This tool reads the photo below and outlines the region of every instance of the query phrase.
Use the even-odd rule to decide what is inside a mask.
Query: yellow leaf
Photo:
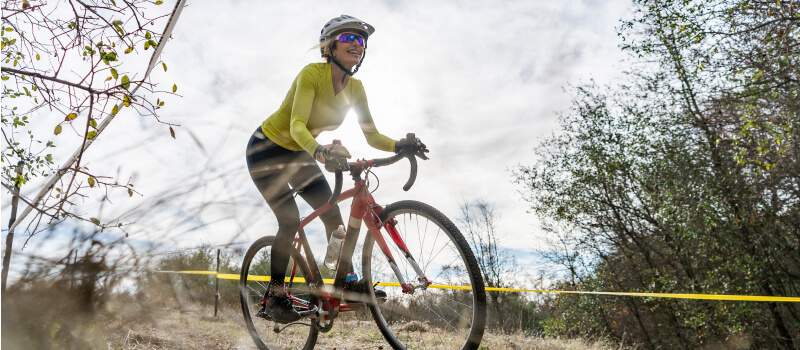
[[[75,113],[71,113],[66,116],[65,121],[71,121],[77,118],[77,114]]]
[[[98,219],[94,218],[90,218],[90,221],[96,225],[100,226],[100,221]]]
[[[174,84],[173,87],[173,92],[176,92],[177,90],[177,85]]]
[[[61,125],[57,125],[55,128],[54,133],[55,135],[59,135],[62,131],[62,127]]]
[[[165,72],[167,71],[167,66],[166,64],[162,62],[162,66]]]

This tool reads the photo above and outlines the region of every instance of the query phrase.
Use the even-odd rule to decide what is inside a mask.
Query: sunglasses
[[[365,43],[364,45],[365,40],[363,36],[357,34],[351,33],[343,33],[338,36],[338,40],[339,42],[350,43],[357,40],[360,46],[364,47]]]

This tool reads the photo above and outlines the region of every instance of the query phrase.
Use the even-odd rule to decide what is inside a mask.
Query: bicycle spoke
[[[371,306],[373,316],[379,320],[378,324],[387,340],[396,348],[423,349],[431,348],[444,349],[477,349],[477,340],[482,336],[485,317],[485,299],[481,274],[466,242],[452,223],[435,210],[418,202],[406,201],[387,206],[381,213],[381,220],[399,220],[395,227],[423,274],[434,284],[470,287],[464,290],[429,288],[416,290],[412,293],[404,293],[398,288],[384,288],[388,296],[386,303]],[[366,239],[364,247],[363,266],[365,276],[373,281],[394,282],[394,276],[382,255],[372,255],[371,251],[378,248],[373,239]],[[397,262],[405,280],[416,283],[417,271],[407,259],[402,259]],[[440,330],[423,334],[411,327],[414,321]],[[453,338],[462,340],[454,342]]]
[[[303,321],[285,325],[277,324],[280,332],[276,334],[272,329],[277,325],[264,315],[262,299],[266,292],[269,285],[266,281],[271,273],[270,255],[265,253],[271,249],[273,237],[269,236],[260,239],[251,246],[244,258],[240,280],[242,309],[247,327],[256,345],[260,349],[312,349],[316,341],[317,332],[308,321]],[[297,251],[293,249],[290,253],[289,264],[287,268],[287,276],[291,276],[292,267],[296,266],[294,283],[287,283],[287,290],[296,298],[308,304],[305,283],[297,282],[298,278],[304,278],[310,275],[309,269]],[[302,310],[301,304],[295,304],[295,307]]]

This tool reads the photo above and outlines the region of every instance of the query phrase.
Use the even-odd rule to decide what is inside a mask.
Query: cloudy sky
[[[612,82],[623,68],[614,27],[626,16],[630,3],[624,0],[490,1],[189,1],[162,56],[169,71],[156,70],[152,78],[164,91],[176,83],[179,96],[161,97],[167,102],[160,115],[162,121],[176,124],[177,140],[172,140],[165,125],[127,111],[120,114],[85,155],[90,170],[114,176],[121,181],[131,180],[140,194],[110,193],[112,203],[99,204],[100,194],[85,201],[79,211],[107,222],[124,221],[133,242],[154,242],[167,250],[194,246],[199,243],[220,244],[239,242],[246,244],[277,229],[275,220],[246,173],[244,149],[252,130],[277,109],[297,73],[309,63],[322,61],[314,47],[322,24],[341,13],[353,15],[375,26],[365,61],[356,77],[362,80],[378,130],[395,139],[414,131],[430,148],[430,160],[421,163],[416,185],[407,193],[401,190],[409,171],[406,163],[375,170],[381,186],[374,194],[383,205],[402,199],[416,199],[437,207],[454,221],[460,216],[459,204],[481,198],[496,206],[504,245],[519,253],[522,260],[542,241],[534,216],[527,212],[510,172],[515,166],[533,164],[533,149],[540,139],[557,131],[557,114],[569,110],[570,98],[563,88],[593,79],[602,84]],[[339,138],[356,158],[386,157],[366,144],[353,115],[338,130],[320,135],[321,144]],[[310,231],[317,243],[324,241],[320,225]],[[3,217],[8,219],[10,196],[3,194]],[[72,154],[74,147],[62,146],[56,155]],[[37,190],[32,183],[24,193],[31,195]],[[301,216],[311,212],[307,206],[301,208]],[[41,127],[52,131],[52,123]]]

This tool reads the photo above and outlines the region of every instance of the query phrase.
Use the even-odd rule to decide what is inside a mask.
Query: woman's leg
[[[329,184],[316,161],[309,154],[305,153],[297,157],[298,164],[302,166],[297,173],[290,180],[291,185],[306,202],[315,210],[327,203],[333,193]],[[319,217],[323,221],[328,241],[332,232],[338,228],[343,222],[339,207],[337,204]]]
[[[330,186],[317,163],[311,156],[306,153],[303,157],[304,161],[297,161],[301,164],[305,164],[290,181],[290,183],[294,189],[298,190],[298,194],[313,208],[316,209],[326,204],[332,195],[332,191]],[[324,223],[327,237],[329,241],[333,231],[337,229],[339,225],[343,225],[343,221],[339,206],[336,205],[319,216]],[[354,272],[352,264],[348,268],[349,272]],[[357,276],[353,275],[354,279]]]
[[[292,242],[300,222],[298,207],[293,197],[293,192],[288,185],[290,181],[301,167],[296,164],[297,152],[290,151],[276,145],[271,141],[258,129],[251,138],[247,148],[247,163],[250,174],[257,188],[272,210],[278,222],[278,230],[271,252],[271,285],[283,285]]]

